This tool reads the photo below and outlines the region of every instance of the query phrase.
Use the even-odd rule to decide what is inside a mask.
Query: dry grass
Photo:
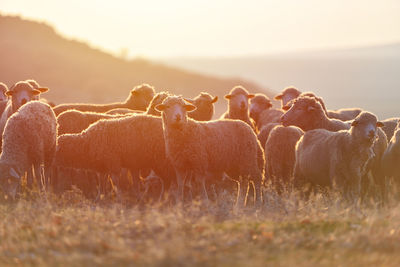
[[[299,201],[295,194],[278,197],[271,192],[266,192],[265,203],[260,211],[251,207],[236,212],[232,208],[233,198],[229,195],[222,196],[207,209],[196,201],[185,207],[169,205],[145,205],[140,207],[119,200],[97,203],[87,200],[77,191],[66,192],[62,197],[49,196],[0,205],[0,265],[81,266],[103,265],[168,266],[261,266],[269,265],[278,266],[308,266],[312,265],[325,266],[363,266],[367,265],[386,266],[400,266],[400,207],[393,198],[390,204],[383,208],[378,208],[372,204],[357,208],[342,202],[333,194],[328,197],[317,195],[307,202]]]

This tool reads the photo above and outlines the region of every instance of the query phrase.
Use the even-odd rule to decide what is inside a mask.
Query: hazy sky
[[[20,14],[27,18],[37,19],[49,22],[61,33],[69,37],[87,41],[96,46],[118,54],[122,47],[128,49],[130,56],[159,57],[184,56],[229,56],[252,55],[301,50],[330,48],[400,42],[400,0],[337,0],[333,1],[317,0],[278,0],[274,1],[250,0],[245,1],[227,0],[216,0],[212,1],[202,0],[114,0],[110,1],[96,0],[0,0],[0,12],[7,14]]]

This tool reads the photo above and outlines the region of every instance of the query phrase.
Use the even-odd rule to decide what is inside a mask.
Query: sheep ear
[[[155,110],[161,112],[165,110],[167,106],[163,104],[159,104],[155,106]]]
[[[32,90],[33,95],[37,95],[41,94],[41,91],[40,91],[36,89]]]
[[[225,95],[224,97],[227,99],[231,99],[232,96],[230,95]]]
[[[131,92],[132,95],[137,95],[137,91],[133,90]]]
[[[384,127],[385,126],[382,122],[378,121],[376,124],[377,127]]]
[[[253,98],[256,96],[253,94],[248,94],[247,97],[249,99]]]
[[[185,101],[190,103],[193,104],[194,102],[194,100],[188,98],[184,98]]]
[[[356,126],[360,123],[356,120],[354,120],[351,124],[351,126]]]
[[[187,105],[184,105],[185,110],[188,112],[189,112],[193,111],[197,109],[196,106],[189,104],[185,104]]]
[[[311,112],[315,110],[316,110],[316,108],[312,106],[309,106],[307,109],[307,111]]]
[[[14,91],[9,90],[4,93],[4,94],[9,97],[11,97],[13,95]]]
[[[48,92],[49,90],[49,88],[45,87],[41,87],[36,89],[38,90],[42,93]]]
[[[212,99],[211,103],[214,103],[218,101],[218,96],[216,96]]]
[[[13,178],[20,179],[21,177],[12,166],[9,171],[9,173]]]
[[[281,94],[279,94],[275,96],[274,99],[277,100],[281,100],[283,95]]]
[[[290,106],[288,105],[286,105],[282,107],[283,110],[288,111],[290,108]],[[272,105],[271,106],[272,108]]]

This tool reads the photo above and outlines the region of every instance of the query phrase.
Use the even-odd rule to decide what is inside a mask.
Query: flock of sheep
[[[42,87],[34,80],[19,81],[9,88],[0,82],[0,130],[2,134],[2,149],[0,157],[0,184],[6,198],[15,199],[24,184],[28,189],[36,186],[41,190],[50,190],[58,195],[76,185],[86,196],[95,198],[111,192],[118,195],[124,192],[142,199],[155,187],[159,188],[158,200],[171,195],[178,202],[197,194],[206,202],[215,197],[224,190],[237,191],[237,206],[246,205],[250,187],[254,196],[255,205],[261,205],[263,188],[268,182],[280,194],[284,188],[299,189],[307,188],[305,197],[318,188],[333,188],[342,192],[344,198],[356,201],[362,196],[363,187],[367,185],[375,187],[384,200],[387,178],[400,179],[400,137],[399,117],[380,121],[372,113],[356,108],[332,111],[326,108],[323,99],[310,92],[301,92],[294,87],[286,88],[274,98],[281,101],[281,108],[274,108],[269,98],[263,94],[251,94],[241,86],[234,87],[225,97],[228,102],[227,110],[220,119],[213,120],[214,104],[219,98],[203,92],[193,99],[188,99],[165,92],[156,92],[152,86],[144,83],[132,89],[124,102],[105,104],[63,104],[55,106],[39,96],[49,89]]]

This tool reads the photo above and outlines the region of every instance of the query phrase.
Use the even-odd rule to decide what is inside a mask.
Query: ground
[[[165,204],[146,204],[140,206],[118,200],[111,200],[96,202],[85,199],[77,190],[66,193],[62,196],[44,195],[31,199],[21,199],[15,203],[0,203],[0,266],[16,265],[27,266],[90,266],[94,265],[177,266],[349,266],[400,266],[400,205],[393,199],[384,207],[370,203],[355,207],[338,200],[337,196],[328,196],[316,195],[306,202],[293,195],[278,196],[271,192],[265,192],[265,202],[261,209],[251,207],[236,210],[232,208],[233,196],[227,195],[222,196],[207,208],[199,202],[187,203],[184,207]]]

